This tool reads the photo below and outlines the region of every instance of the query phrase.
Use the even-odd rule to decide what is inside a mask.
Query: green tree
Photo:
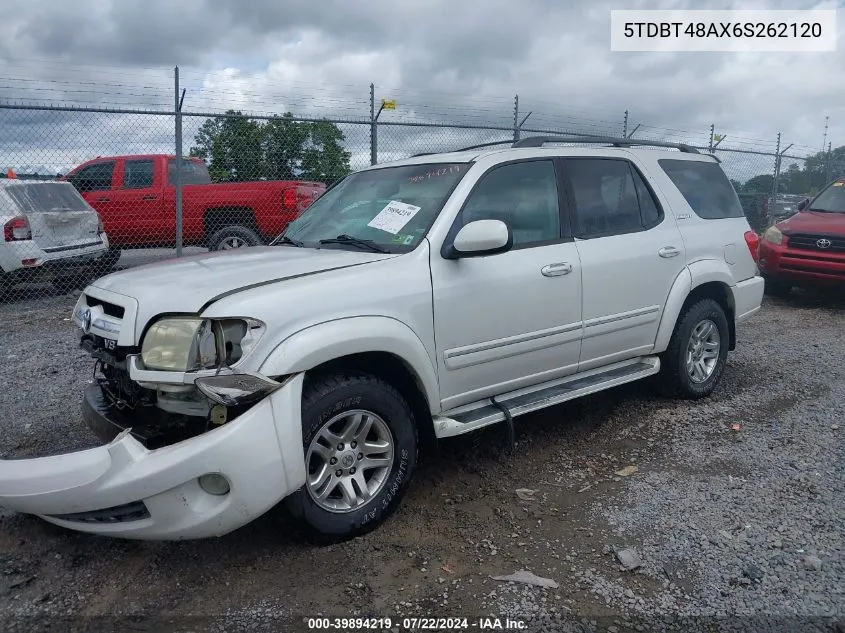
[[[229,110],[225,115],[206,120],[195,137],[195,144],[191,149],[191,155],[203,158],[208,164],[212,181],[244,181],[257,180],[264,176],[265,163],[262,148],[262,129],[261,125],[245,116],[242,112]]]
[[[773,174],[762,174],[753,177],[746,181],[742,188],[744,193],[771,193],[774,182],[774,178]]]
[[[340,179],[350,173],[350,162],[351,153],[344,149],[342,142],[345,138],[341,130],[333,123],[326,121],[322,121],[309,124],[309,140],[302,152],[301,175],[302,179],[331,183]]]
[[[191,155],[203,158],[207,163],[213,181],[244,181],[264,178],[275,180],[306,179],[330,183],[350,173],[350,153],[343,147],[344,135],[336,125],[328,121],[312,123],[296,121],[291,113],[273,117],[264,122],[253,120],[239,111],[230,110],[223,115],[208,119],[201,126],[195,137]]]
[[[294,121],[292,113],[286,113],[280,117],[274,117],[264,124],[263,133],[263,149],[266,162],[266,177],[273,180],[286,180],[295,179],[300,171],[304,146],[308,139],[309,131],[307,124]]]

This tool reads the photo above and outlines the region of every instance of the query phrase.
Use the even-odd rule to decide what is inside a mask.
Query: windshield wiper
[[[837,213],[836,211],[824,209],[813,208],[806,209],[806,210],[811,212],[828,213]]]
[[[284,244],[288,244],[297,247],[302,247],[304,242],[289,237],[284,235],[273,240],[270,245]]]
[[[370,250],[374,252],[385,253],[389,253],[389,250],[371,240],[359,238],[345,234],[341,234],[335,238],[323,239],[318,242],[320,245],[325,244],[353,244]]]

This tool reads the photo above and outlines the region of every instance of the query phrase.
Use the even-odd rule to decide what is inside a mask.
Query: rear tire
[[[262,243],[261,237],[254,231],[246,227],[235,225],[231,225],[223,228],[211,235],[208,241],[208,247],[210,251],[229,250],[258,245]]]
[[[292,515],[305,526],[311,537],[320,542],[339,542],[367,533],[383,523],[398,507],[408,487],[417,462],[418,450],[417,428],[412,410],[405,399],[393,386],[374,376],[358,372],[340,372],[316,377],[306,382],[302,403],[303,449],[306,462],[306,484],[285,499],[285,505]]]
[[[726,365],[729,347],[730,335],[727,318],[723,309],[715,300],[707,298],[700,300],[689,306],[680,314],[667,350],[661,355],[661,370],[657,377],[660,390],[667,396],[688,399],[696,399],[709,396],[717,386]]]

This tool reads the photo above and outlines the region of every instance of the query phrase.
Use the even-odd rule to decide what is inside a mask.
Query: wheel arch
[[[208,241],[214,233],[229,225],[239,225],[259,233],[258,229],[256,216],[254,210],[248,206],[223,206],[219,207],[207,207],[203,213],[203,232],[204,240]]]
[[[714,299],[725,311],[729,332],[729,350],[734,351],[736,343],[735,303],[732,290],[733,279],[726,264],[713,260],[706,260],[689,265],[677,278],[669,294],[655,341],[655,352],[660,353],[666,350],[679,319],[687,307],[704,298]]]
[[[264,375],[273,376],[304,372],[307,380],[324,373],[344,371],[361,371],[381,378],[396,388],[408,400],[416,419],[422,440],[434,440],[432,415],[439,411],[440,402],[438,381],[433,363],[421,340],[407,325],[393,318],[369,316],[340,319],[319,324],[301,330],[282,341],[265,360],[259,371]]]

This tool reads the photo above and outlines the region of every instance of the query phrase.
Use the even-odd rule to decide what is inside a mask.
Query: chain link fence
[[[3,302],[24,305],[33,298],[70,292],[111,271],[209,250],[216,251],[270,243],[331,184],[360,167],[422,154],[535,135],[623,136],[636,139],[683,142],[717,155],[736,189],[751,225],[760,232],[803,197],[810,196],[845,169],[845,157],[838,148],[802,157],[778,143],[735,139],[709,131],[690,132],[630,124],[627,113],[618,125],[604,122],[563,127],[536,125],[545,118],[514,107],[513,118],[496,124],[440,122],[416,118],[382,120],[372,98],[369,116],[330,119],[297,117],[293,115],[254,116],[231,111],[206,113],[182,111],[178,101],[171,112],[0,103],[0,224],[4,227],[0,253],[0,294]]]

